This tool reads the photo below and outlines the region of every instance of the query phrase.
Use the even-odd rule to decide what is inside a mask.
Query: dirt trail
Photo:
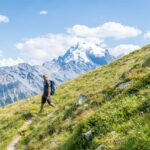
[[[12,140],[9,145],[8,144],[7,150],[16,150],[17,143],[18,143],[21,137],[20,133],[19,135],[18,133]],[[25,130],[32,122],[33,118],[31,118],[27,120],[26,121],[23,126],[18,130],[22,131]]]
[[[22,136],[18,133],[12,140],[9,145],[8,144],[7,150],[16,150],[16,147],[21,137]],[[32,123],[33,119],[35,119],[35,117],[31,117],[33,118],[29,118],[28,121],[27,119],[23,126],[19,129],[19,131],[23,131],[24,130]],[[56,115],[54,113],[50,113],[50,115],[49,113],[45,119],[50,118],[52,118]],[[41,123],[43,120],[40,122]]]

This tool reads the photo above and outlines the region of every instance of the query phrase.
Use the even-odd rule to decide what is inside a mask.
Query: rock
[[[65,106],[65,110],[69,110],[71,108],[69,106]]]
[[[58,143],[55,141],[50,141],[50,144],[55,145]]]
[[[51,113],[47,115],[48,118],[52,118],[56,116],[55,115],[54,113]]]
[[[142,111],[139,113],[142,117],[144,114],[144,112]]]
[[[85,137],[87,140],[91,140],[90,139],[92,135],[92,131],[90,129],[89,131],[85,133]]]
[[[115,89],[118,90],[122,89],[126,87],[130,84],[130,81],[122,83]]]
[[[102,150],[104,146],[105,145],[101,145],[95,150]]]
[[[113,131],[109,134],[113,135],[117,132]]]
[[[82,105],[87,99],[87,97],[83,95],[80,95],[78,98],[77,105]]]

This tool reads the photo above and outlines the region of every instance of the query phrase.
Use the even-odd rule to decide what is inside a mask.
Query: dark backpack
[[[56,87],[55,86],[55,82],[51,80],[50,81],[51,91],[51,95],[54,95],[55,93]]]

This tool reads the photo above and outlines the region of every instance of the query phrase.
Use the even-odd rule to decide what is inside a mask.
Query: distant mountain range
[[[77,43],[76,45],[69,48],[63,56],[60,56],[56,59],[51,60],[53,61],[48,61],[39,66],[33,66],[26,63],[22,63],[15,66],[7,67],[1,67],[0,70],[0,106],[2,106],[23,99],[27,98],[34,95],[39,94],[42,90],[43,86],[42,81],[42,74],[46,74],[58,84],[62,83],[63,82],[74,78],[84,73],[94,69],[100,66],[107,64],[115,59],[115,57],[111,55],[110,54],[108,50],[101,49],[99,45],[88,43]]]

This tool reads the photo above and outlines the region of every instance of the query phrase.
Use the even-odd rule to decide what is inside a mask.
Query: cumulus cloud
[[[2,15],[0,15],[0,23],[8,23],[10,21],[8,16]]]
[[[111,48],[109,49],[111,54],[117,57],[120,56],[128,54],[133,51],[141,48],[137,45],[129,44],[122,44],[117,46],[113,48]]]
[[[102,43],[102,40],[97,39],[93,38],[87,38],[85,39],[74,36],[61,34],[51,34],[43,36],[27,39],[21,42],[16,44],[17,49],[19,49],[23,56],[25,58],[31,62],[33,64],[41,63],[45,61],[50,60],[59,56],[63,54],[69,48],[80,42],[88,41],[98,43]]]
[[[45,10],[41,10],[40,13],[40,15],[47,15],[48,13],[49,12]]]
[[[23,59],[19,58],[19,57],[15,59],[8,57],[9,58],[4,57],[3,52],[4,51],[0,50],[0,67],[7,66],[12,66],[16,65],[20,63],[23,63],[25,61]]]
[[[16,65],[20,63],[21,63],[25,62],[20,58],[15,59],[9,58],[1,58],[0,65],[0,67],[7,66],[12,66]]]
[[[66,33],[62,34],[49,34],[41,36],[25,39],[16,44],[16,48],[21,51],[22,57],[24,59],[32,64],[39,64],[57,57],[65,53],[66,50],[72,46],[73,46],[78,43],[89,42],[93,43],[97,45],[102,48],[109,48],[105,42],[106,37],[107,38],[120,39],[138,36],[141,32],[140,30],[133,27],[128,26],[113,22],[107,22],[109,23],[104,23],[104,24],[94,28],[91,28],[86,26],[80,25],[76,25],[66,30]],[[115,48],[111,48],[111,51],[113,55],[120,55],[121,52],[127,53],[133,50],[139,48],[134,45],[119,45],[119,46]]]
[[[150,39],[150,31],[148,31],[144,34],[144,38],[149,39]]]
[[[126,26],[128,25],[123,25],[119,23],[113,22],[108,22],[103,24],[98,26],[99,27],[91,28],[90,27],[83,25],[75,25],[71,28],[67,29],[67,32],[70,34],[75,35],[81,37],[90,37],[105,38],[109,38],[111,37],[117,39],[122,39],[131,37],[135,37],[141,34],[142,32],[142,31],[134,27]]]

